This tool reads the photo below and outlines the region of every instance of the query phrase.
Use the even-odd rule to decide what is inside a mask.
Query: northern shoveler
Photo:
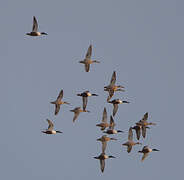
[[[92,52],[92,45],[90,45],[88,49],[84,60],[83,61],[79,61],[79,63],[81,63],[85,65],[85,71],[88,72],[89,72],[90,66],[90,64],[96,63],[100,63],[100,62],[96,60],[92,60],[91,58]]]
[[[38,32],[38,24],[35,16],[33,16],[33,22],[32,31],[30,33],[26,33],[26,35],[33,36],[38,36],[45,35],[49,35],[47,33],[43,32]]]

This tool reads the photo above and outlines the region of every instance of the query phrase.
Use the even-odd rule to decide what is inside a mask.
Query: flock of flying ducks
[[[123,131],[114,129],[115,125],[116,125],[113,118],[114,118],[118,110],[119,103],[120,104],[127,104],[130,102],[117,99],[111,100],[111,99],[116,91],[120,91],[124,92],[125,91],[123,86],[119,85],[115,85],[116,81],[116,72],[114,71],[112,75],[111,80],[109,85],[104,87],[104,91],[108,92],[107,102],[112,104],[113,106],[113,111],[111,116],[110,117],[110,123],[107,122],[107,112],[105,107],[104,109],[102,118],[102,122],[96,125],[96,126],[100,127],[102,132],[110,135],[119,133],[123,133]],[[146,121],[148,120],[148,112],[146,112],[141,120],[136,123],[135,122],[135,126],[129,128],[128,137],[128,141],[122,144],[123,146],[127,146],[127,152],[130,153],[134,145],[138,144],[143,145],[139,142],[134,142],[133,139],[133,130],[135,130],[137,140],[139,140],[142,133],[142,137],[145,138],[146,136],[146,129],[150,129],[149,125],[157,125],[154,123]],[[107,142],[113,140],[117,141],[116,140],[118,139],[111,137],[106,136],[108,135],[104,135],[100,138],[96,140],[102,142],[102,153],[98,156],[93,158],[100,160],[101,171],[104,172],[105,164],[105,159],[111,158],[115,158],[116,157],[110,155],[106,155],[105,150],[106,150]],[[81,96],[82,98],[83,107],[77,107],[69,111],[74,112],[73,122],[75,122],[81,112],[91,112],[87,110],[86,110],[88,99],[88,97],[93,96],[98,96],[97,94],[93,94],[88,91],[86,91],[79,94],[77,94],[77,96]],[[84,64],[86,73],[87,71],[88,73],[90,69],[90,65],[94,63],[100,63],[99,61],[91,59],[92,53],[92,45],[90,45],[88,49],[84,60],[78,62]],[[57,115],[58,114],[60,110],[60,106],[64,104],[69,104],[68,102],[62,101],[63,95],[63,90],[61,90],[56,100],[50,103],[55,105],[55,113],[53,114]],[[36,19],[34,15],[33,18],[33,22],[32,31],[29,33],[25,33],[30,36],[35,36],[48,35],[47,33],[38,31],[38,24]],[[49,124],[47,129],[43,131],[42,132],[46,134],[51,134],[62,133],[61,131],[55,130],[54,129],[54,125],[52,121],[48,119],[47,120],[48,124]],[[143,154],[141,161],[143,161],[147,157],[150,152],[155,151],[160,151],[156,149],[151,149],[150,147],[146,146],[144,146],[141,151],[137,151],[140,153],[144,153]],[[103,131],[107,128],[109,128],[105,131]]]

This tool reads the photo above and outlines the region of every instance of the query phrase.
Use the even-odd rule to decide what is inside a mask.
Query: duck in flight
[[[26,33],[26,35],[33,36],[38,36],[45,35],[49,35],[47,33],[43,32],[38,32],[38,24],[35,16],[33,16],[33,22],[32,31],[30,33]]]
[[[156,123],[149,122],[147,121],[148,119],[148,112],[146,112],[143,117],[140,121],[136,123],[136,126],[140,126],[142,130],[142,135],[144,139],[146,136],[146,129],[150,127],[147,126],[152,125],[156,125]]]
[[[121,145],[126,146],[127,146],[127,152],[130,153],[131,151],[133,146],[137,144],[142,144],[139,142],[134,142],[133,140],[133,136],[132,127],[130,127],[129,130],[128,137],[128,141]]]
[[[150,154],[148,153],[155,151],[160,151],[156,149],[152,149],[147,146],[144,146],[142,150],[137,152],[142,153],[143,153],[143,155],[141,161],[143,162],[145,158]]]
[[[115,85],[116,81],[116,71],[114,71],[112,75],[111,80],[109,85],[104,87],[104,91],[106,91],[110,94],[109,95],[107,99],[107,102],[113,97],[114,93],[114,92],[119,91],[125,92],[124,91],[126,90],[122,89],[125,87],[120,85]]]
[[[102,128],[100,129],[102,130],[106,130],[104,129],[110,126],[109,122],[108,124],[107,121],[107,112],[105,106],[104,109],[102,118],[102,122],[98,124],[95,125]]]
[[[80,94],[77,94],[77,96],[81,96],[83,101],[83,109],[85,112],[87,104],[88,100],[88,97],[93,96],[99,96],[97,94],[93,94],[88,91],[86,91]]]
[[[119,99],[115,99],[111,101],[109,101],[107,102],[113,104],[114,108],[113,109],[113,115],[114,117],[118,109],[118,104],[129,103],[128,101],[123,101]]]
[[[44,130],[46,131],[41,131],[46,134],[50,134],[63,133],[60,131],[53,130],[54,125],[53,124],[51,120],[47,119],[48,125],[49,123],[48,129]]]
[[[72,110],[69,111],[74,112],[73,122],[75,122],[75,121],[81,112],[89,112],[91,111],[81,109],[81,107],[77,107]]]
[[[136,136],[138,141],[140,139],[142,126],[140,125],[135,125],[137,126],[133,126],[132,129],[134,129],[136,132]],[[144,139],[146,135],[146,131],[145,129],[145,132],[141,134],[145,135],[144,136]],[[150,129],[150,127],[146,126],[146,129],[148,129]]]
[[[90,45],[88,49],[84,60],[78,62],[84,64],[85,66],[85,71],[88,72],[89,72],[90,68],[90,65],[94,63],[100,63],[100,62],[96,60],[92,60],[91,58],[92,54],[92,45]]]
[[[102,142],[102,153],[98,156],[93,158],[101,160],[100,161],[101,172],[103,173],[104,172],[105,164],[105,159],[114,158],[116,157],[109,155],[111,156],[109,156],[105,154],[106,146],[106,142],[105,140],[103,144]]]
[[[103,133],[112,134],[123,133],[123,131],[119,130],[115,130],[114,128],[116,124],[115,125],[114,120],[112,116],[110,116],[110,123],[109,130],[108,128],[105,132],[104,130]]]
[[[105,135],[101,136],[103,137],[97,139],[97,141],[101,141],[102,143],[102,152],[106,152],[105,151],[107,145],[107,142],[111,140],[118,140],[116,138],[112,138],[108,137]]]
[[[58,114],[60,110],[60,106],[63,104],[70,104],[68,102],[62,101],[63,95],[63,90],[61,90],[56,100],[52,102],[49,103],[54,104],[55,104],[55,115],[57,115]]]

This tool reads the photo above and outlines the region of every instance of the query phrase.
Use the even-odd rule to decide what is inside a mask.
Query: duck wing
[[[92,46],[91,44],[88,48],[86,55],[86,58],[90,59],[92,54]]]
[[[56,103],[55,106],[55,115],[57,115],[58,114],[60,109],[60,105]]]
[[[114,71],[111,78],[110,85],[111,86],[115,85],[116,79],[116,71]]]
[[[110,116],[110,124],[109,129],[112,129],[113,130],[115,125],[116,125],[114,122],[114,120],[112,116]]]
[[[80,114],[79,110],[78,112],[74,112],[73,122],[75,122],[75,121],[79,115]]]
[[[89,72],[90,66],[90,64],[86,63],[85,64],[85,71],[88,72]]]
[[[146,136],[146,126],[143,125],[142,128],[142,135],[144,139]]]
[[[105,164],[105,160],[104,159],[100,159],[101,172],[103,173],[104,172]]]
[[[143,162],[146,157],[147,157],[149,153],[144,153],[141,160]]]
[[[47,121],[49,125],[47,130],[52,131],[54,126],[51,120],[47,119]]]
[[[104,108],[102,120],[103,123],[107,123],[107,112],[105,106]]]
[[[83,110],[86,110],[87,103],[88,99],[87,97],[82,97],[83,103]]]
[[[113,109],[113,115],[114,117],[118,109],[118,104],[113,104],[114,108]]]
[[[127,147],[127,152],[130,153],[132,149],[132,147],[133,146],[129,145]]]
[[[136,130],[136,135],[138,141],[140,138],[141,133],[141,129],[139,128],[134,129]]]
[[[147,121],[148,117],[148,112],[146,112],[143,117],[141,121]]]
[[[32,32],[37,32],[38,30],[38,24],[35,16],[33,16],[33,21]]]
[[[61,101],[61,100],[63,97],[63,90],[61,90],[57,98],[57,101]]]
[[[132,127],[130,127],[129,130],[128,136],[128,140],[132,141],[133,140],[133,136]]]

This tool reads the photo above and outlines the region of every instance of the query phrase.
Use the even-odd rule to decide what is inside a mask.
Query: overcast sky
[[[1,179],[8,180],[13,179],[18,180],[27,179],[25,180],[42,179],[46,180],[55,179],[75,180],[87,179],[91,180],[98,179],[105,180],[114,178],[119,179],[133,179],[139,177],[143,180],[148,178],[152,180],[163,178],[170,180],[183,177],[183,128],[184,124],[183,117],[183,93],[184,89],[183,80],[184,75],[183,71],[184,19],[184,2],[180,0],[102,0],[63,0],[53,1],[34,0],[30,1],[20,0],[13,1],[7,0],[1,2],[0,11],[1,32],[0,37],[0,80],[1,84],[0,95],[1,122],[0,141],[0,159]],[[118,142],[109,142],[106,151],[107,155],[112,155],[117,158],[106,160],[105,173],[101,174],[99,161],[92,158],[101,154],[101,143],[96,141],[102,134],[95,125],[101,121],[103,108],[107,107],[108,119],[112,112],[112,105],[106,103],[107,93],[103,91],[103,87],[109,84],[113,71],[117,72],[117,84],[125,86],[126,92],[117,92],[113,98],[119,98],[132,102],[128,104],[121,104],[114,119],[117,124],[116,128],[125,131],[126,133],[112,136],[117,138]],[[145,112],[149,112],[149,121],[157,123],[157,126],[151,127],[145,140],[141,138],[140,142],[153,148],[159,149],[161,151],[151,153],[143,163],[140,161],[142,155],[137,153],[144,146],[136,145],[129,155],[126,151],[126,147],[120,145],[126,141],[128,128],[141,119]],[[73,114],[69,110],[82,105],[82,99],[75,94],[88,90],[99,95],[98,97],[90,97],[87,108],[91,113],[81,113],[75,123],[72,122]],[[89,73],[85,73],[83,65],[77,62],[83,59],[90,44],[94,45],[92,57],[102,63],[92,65]],[[68,101],[72,105],[63,105],[58,115],[54,116],[54,105],[49,103],[57,98],[60,89],[64,90],[63,100]],[[37,18],[40,32],[47,32],[49,36],[35,37],[26,36],[26,32],[31,32],[33,15]],[[46,118],[53,120],[56,130],[60,130],[64,134],[50,135],[42,134],[41,130],[47,128]]]

